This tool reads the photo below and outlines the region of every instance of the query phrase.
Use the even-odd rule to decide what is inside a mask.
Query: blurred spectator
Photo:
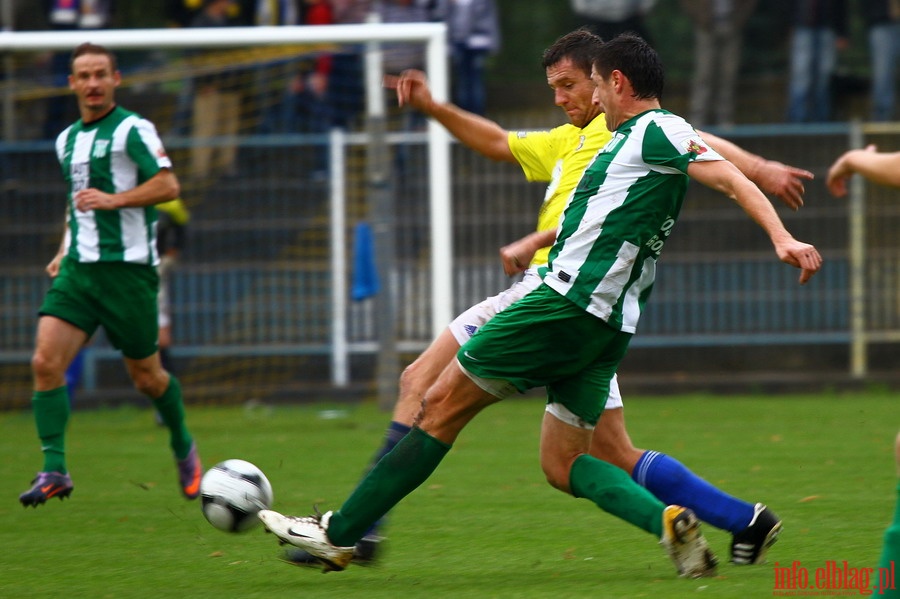
[[[375,5],[382,23],[404,23],[427,22],[432,21],[432,12],[433,0],[382,0]],[[384,60],[384,72],[389,73],[399,73],[406,69],[424,69],[424,58],[423,45],[407,43],[386,43],[382,45]]]
[[[790,65],[787,121],[795,123],[808,122],[824,122],[830,120],[832,104],[832,79],[835,69],[838,51],[847,47],[849,22],[847,0],[794,0],[792,19],[793,30],[790,49]]]
[[[289,131],[306,131],[318,133],[326,133],[332,124],[333,113],[328,103],[328,91],[333,63],[333,58],[329,53],[316,57],[299,73],[292,80],[288,91],[290,100],[287,104],[291,111],[287,121]],[[303,25],[327,25],[335,23],[331,3],[327,0],[303,0],[301,16]],[[318,166],[323,167],[322,162]]]
[[[653,42],[644,22],[645,17],[655,5],[656,0],[570,0],[571,9],[579,20],[579,25],[586,25],[596,34],[605,40],[609,40],[622,33],[633,32],[652,44]]]
[[[51,30],[94,30],[107,28],[111,25],[113,14],[113,0],[44,0],[48,24]],[[54,52],[50,59],[53,85],[65,91],[59,95],[50,98],[43,130],[43,139],[53,139],[73,120],[66,114],[70,105],[68,83],[70,52]]]
[[[734,124],[735,97],[737,74],[740,66],[743,41],[743,28],[756,7],[758,0],[680,0],[681,7],[690,17],[694,25],[694,56],[690,103],[690,121],[696,128],[710,125],[729,126]]]
[[[465,110],[484,116],[486,105],[486,95],[484,82],[485,64],[488,56],[498,51],[500,46],[500,33],[497,7],[494,0],[443,0],[438,4],[438,9],[431,15],[432,19],[445,20],[448,28],[448,39],[453,70],[452,77],[453,102]]]
[[[370,15],[374,10],[373,0],[331,0],[335,22],[339,24],[358,24],[365,23]]]
[[[165,5],[164,12],[166,23],[169,27],[186,27],[190,26],[191,21],[195,18],[202,8],[203,0],[167,0]]]
[[[348,45],[332,55],[331,70],[327,92],[328,104],[332,114],[332,126],[349,129],[365,108],[365,92],[363,74],[363,47]],[[374,13],[373,0],[331,0],[333,19],[335,24],[359,24],[367,22],[369,15]]]
[[[257,0],[255,8],[255,24],[263,26],[294,25],[300,24],[300,18],[297,4],[297,0]]]
[[[291,93],[291,81],[285,82],[285,78],[290,79],[290,75],[287,71],[294,62],[279,59],[262,62],[255,69],[255,85],[259,116],[259,129],[260,133],[272,133],[283,132],[285,128],[286,116],[289,112]],[[254,11],[254,24],[260,26],[291,26],[301,24],[298,4],[304,0],[256,0]]]
[[[900,0],[866,0],[862,5],[863,16],[867,25],[872,76],[871,99],[871,118],[875,121],[890,121],[894,119],[895,109],[895,89],[896,63],[900,47]]]
[[[204,178],[210,174],[213,166],[228,175],[234,174],[236,151],[235,141],[231,140],[221,145],[210,145],[210,138],[221,136],[234,138],[238,132],[240,121],[240,94],[237,88],[237,74],[225,72],[198,77],[195,82],[193,103],[192,134],[195,143],[191,153],[191,177]],[[232,0],[204,0],[202,9],[191,22],[191,27],[223,27],[231,24],[232,14]]]

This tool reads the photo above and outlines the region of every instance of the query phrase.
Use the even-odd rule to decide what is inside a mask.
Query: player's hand
[[[499,251],[504,272],[508,276],[512,276],[525,271],[528,267],[534,255],[535,251],[525,239],[520,239],[508,245],[501,247]]]
[[[427,83],[427,78],[424,72],[413,69],[409,69],[402,72],[399,76],[387,75],[383,78],[383,84],[385,88],[396,90],[399,107],[409,105],[421,111],[425,112],[427,108],[433,101],[432,95]]]
[[[775,161],[767,160],[760,170],[757,176],[757,184],[764,192],[776,196],[786,205],[795,211],[804,205],[803,196],[805,192],[804,181],[811,180],[815,177],[810,171],[794,167]]]
[[[62,252],[58,252],[51,261],[45,268],[45,272],[47,273],[50,278],[55,278],[59,273],[59,272],[64,254]]]
[[[868,146],[862,150],[851,150],[846,152],[835,161],[829,169],[827,177],[826,184],[830,192],[836,197],[843,197],[848,194],[847,183],[855,171],[851,166],[851,160],[861,153],[868,152],[873,153],[877,151],[877,147],[873,144]]]
[[[120,208],[116,201],[115,196],[100,191],[94,188],[86,188],[74,194],[75,206],[79,211],[84,212],[91,210],[111,210]]]
[[[792,239],[790,241],[783,244],[776,248],[777,253],[781,261],[801,269],[801,274],[799,280],[801,285],[806,283],[814,274],[820,270],[823,260],[821,256],[814,246]]]

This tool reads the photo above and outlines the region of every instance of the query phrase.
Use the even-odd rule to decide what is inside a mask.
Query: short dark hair
[[[664,86],[664,70],[657,52],[642,38],[634,34],[626,33],[617,36],[601,45],[596,54],[594,61],[594,68],[600,76],[606,79],[614,69],[621,71],[631,83],[636,99],[661,99]]]
[[[557,64],[565,59],[571,60],[574,65],[585,72],[589,78],[592,65],[597,50],[603,43],[601,38],[586,28],[579,28],[558,38],[552,45],[545,50],[542,56],[542,67],[546,69]]]
[[[74,66],[74,61],[79,57],[84,55],[93,54],[104,55],[108,57],[113,72],[117,71],[117,61],[114,53],[103,46],[89,42],[85,42],[76,47],[73,51],[70,60],[70,71],[72,71]]]

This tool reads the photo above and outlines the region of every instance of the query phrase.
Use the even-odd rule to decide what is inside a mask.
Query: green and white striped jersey
[[[79,120],[63,131],[56,140],[56,151],[68,189],[68,219],[64,245],[66,256],[80,262],[126,262],[153,265],[159,263],[156,242],[156,210],[153,206],[81,212],[74,207],[73,195],[82,189],[94,188],[107,193],[116,193],[129,190],[145,182],[164,168],[171,168],[172,164],[152,123],[136,114],[116,106],[110,113],[96,121],[86,124]]]
[[[642,310],[654,283],[658,258],[679,214],[688,185],[687,166],[694,161],[724,160],[709,147],[684,119],[665,110],[657,109],[640,114],[622,124],[585,170],[563,213],[556,241],[550,253],[550,266],[544,280],[550,287],[618,330],[634,334]]]

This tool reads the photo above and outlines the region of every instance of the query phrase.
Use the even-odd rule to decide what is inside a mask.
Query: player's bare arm
[[[803,206],[803,196],[805,192],[804,181],[814,179],[814,174],[808,171],[767,159],[749,152],[729,141],[707,132],[697,132],[721,155],[733,163],[744,175],[758,186],[761,190],[778,198],[791,209],[796,210]]]
[[[814,246],[797,240],[787,231],[772,205],[755,184],[741,174],[734,165],[726,161],[692,162],[688,167],[688,175],[707,186],[723,193],[734,200],[769,236],[781,261],[801,269],[800,284],[804,284],[821,268],[822,262],[821,256]]]
[[[540,249],[552,245],[556,235],[556,230],[546,230],[532,233],[503,247],[499,250],[505,274],[511,276],[525,271],[528,267],[536,252]]]
[[[161,170],[155,175],[140,185],[130,190],[115,194],[106,193],[94,188],[83,189],[74,195],[75,205],[77,209],[83,212],[90,210],[112,210],[130,207],[150,206],[177,198],[180,192],[180,186],[176,176],[171,170],[166,168]]]
[[[853,174],[858,174],[875,183],[888,186],[900,187],[900,152],[886,153],[878,153],[876,145],[870,145],[863,149],[857,149],[846,152],[833,163],[829,170],[826,183],[831,193],[837,197],[844,197],[847,193],[847,183]]]
[[[385,87],[396,91],[399,106],[410,106],[436,120],[463,144],[490,159],[498,161],[517,162],[507,143],[508,132],[493,121],[462,109],[451,103],[439,102],[434,100],[424,72],[416,70],[405,70],[398,76],[385,76],[383,83]]]

